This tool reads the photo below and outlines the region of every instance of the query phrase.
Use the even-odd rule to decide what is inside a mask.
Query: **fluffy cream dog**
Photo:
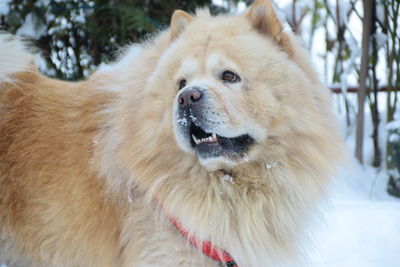
[[[210,252],[201,252],[206,243],[217,252],[229,254],[235,260],[227,265],[244,267],[277,266],[300,262],[298,242],[317,203],[323,196],[343,147],[330,110],[328,93],[310,66],[309,57],[279,22],[269,1],[257,0],[244,15],[211,17],[204,9],[193,16],[177,10],[172,17],[171,27],[147,43],[131,47],[117,64],[99,69],[86,82],[70,83],[50,79],[39,74],[21,43],[7,35],[0,35],[0,262],[15,266],[219,266],[218,260],[210,258]]]

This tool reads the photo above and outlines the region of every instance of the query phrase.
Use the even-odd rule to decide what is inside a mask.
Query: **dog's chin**
[[[206,169],[210,171],[225,170],[229,170],[249,160],[249,158],[247,157],[243,157],[242,159],[234,161],[234,160],[222,156],[220,157],[207,158],[203,158],[200,156],[197,158],[199,159],[199,163]]]

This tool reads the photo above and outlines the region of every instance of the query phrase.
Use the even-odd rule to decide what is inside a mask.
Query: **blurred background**
[[[286,22],[287,30],[293,31],[311,53],[315,64],[323,80],[332,93],[334,102],[334,110],[338,115],[343,135],[361,164],[373,166],[378,172],[387,174],[387,192],[400,198],[400,103],[399,99],[400,73],[400,55],[399,0],[275,0],[274,4],[281,19]],[[42,72],[49,76],[69,80],[79,80],[90,74],[100,63],[114,60],[118,47],[134,42],[138,42],[167,27],[172,13],[177,8],[192,12],[198,7],[209,7],[212,13],[234,13],[243,12],[252,1],[230,0],[87,0],[0,0],[0,25],[1,29],[23,36],[33,42],[41,56],[39,64]]]
[[[322,245],[311,256],[316,266],[400,266],[400,144],[400,0],[274,0],[274,6],[281,20],[285,22],[286,30],[293,32],[310,52],[317,70],[332,96],[333,106],[342,134],[348,145],[350,153],[354,155],[349,165],[339,170],[340,182],[333,201],[336,212],[329,218],[328,231],[320,239]],[[143,40],[168,26],[171,15],[177,8],[192,12],[198,7],[209,7],[212,14],[244,12],[253,1],[247,0],[43,0],[0,0],[0,29],[25,37],[31,42],[41,56],[38,61],[41,71],[49,76],[67,80],[80,80],[95,70],[100,64],[109,62],[115,59],[118,47]]]

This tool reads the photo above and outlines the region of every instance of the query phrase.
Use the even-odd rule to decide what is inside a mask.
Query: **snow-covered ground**
[[[386,194],[387,174],[377,172],[374,168],[361,166],[354,160],[350,164],[342,169],[332,191],[332,203],[325,213],[324,224],[319,223],[315,227],[314,237],[316,240],[310,256],[313,266],[334,267],[395,267],[400,266],[400,200]]]
[[[324,223],[316,222],[312,229],[315,241],[310,252],[311,266],[322,267],[400,267],[400,199],[390,196],[386,191],[388,177],[384,166],[379,170],[368,165],[372,160],[373,151],[371,138],[372,124],[368,107],[366,115],[364,134],[364,157],[366,164],[362,167],[354,157],[346,166],[341,167],[331,191],[331,205],[324,208],[325,212]],[[337,114],[341,131],[349,147],[349,153],[353,153],[355,136],[355,126],[346,127],[344,114]],[[383,153],[385,153],[385,142],[387,135],[385,124],[385,111],[382,107],[381,112],[382,124],[379,141]],[[333,98],[334,108],[337,112],[340,103],[338,96]],[[352,125],[356,122],[353,114],[351,119]],[[306,248],[311,244],[305,244]]]

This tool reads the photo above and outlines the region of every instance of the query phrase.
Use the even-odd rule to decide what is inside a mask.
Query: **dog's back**
[[[118,216],[113,208],[103,197],[103,180],[99,179],[90,164],[93,151],[93,140],[103,116],[98,111],[104,107],[111,97],[108,93],[92,89],[88,82],[71,83],[53,80],[43,76],[31,65],[32,57],[25,51],[21,42],[7,35],[0,35],[0,223],[0,263],[19,266],[32,261],[40,265],[43,260],[55,266],[112,266],[116,264],[116,256],[119,252],[117,243],[118,235]]]

